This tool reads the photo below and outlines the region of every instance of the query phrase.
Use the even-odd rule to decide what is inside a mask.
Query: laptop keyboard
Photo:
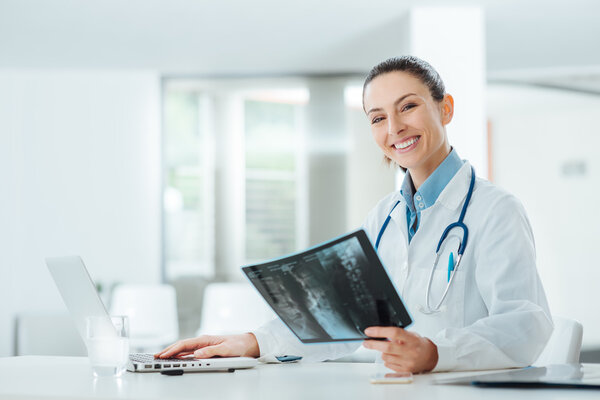
[[[182,360],[177,358],[157,359],[154,358],[153,354],[147,353],[130,353],[129,357],[131,361],[135,362],[144,363],[154,363],[159,362],[157,363],[172,362],[181,362]]]

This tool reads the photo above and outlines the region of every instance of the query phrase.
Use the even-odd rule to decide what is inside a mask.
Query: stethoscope
[[[468,192],[459,217],[458,221],[447,226],[442,235],[438,243],[436,250],[436,256],[429,278],[425,298],[425,306],[418,308],[425,314],[433,314],[441,311],[441,306],[445,299],[459,266],[468,241],[468,228],[463,222],[465,214],[473,192],[475,181],[475,172],[473,167],[471,167],[471,178]],[[463,232],[463,236],[458,249],[456,262],[454,265],[452,254],[450,255],[449,264],[449,277],[447,285],[439,302],[432,308],[430,302],[430,294],[433,277],[435,271],[440,257],[440,249],[444,241],[447,237],[450,231],[455,228],[461,228]],[[391,214],[400,202],[399,199],[391,209],[378,234],[375,247],[377,251],[383,234],[391,219]]]

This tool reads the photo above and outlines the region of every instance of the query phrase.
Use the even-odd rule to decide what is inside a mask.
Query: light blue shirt
[[[444,160],[427,179],[416,192],[412,180],[408,171],[405,175],[400,192],[407,204],[406,212],[408,232],[408,240],[411,241],[418,229],[421,218],[421,211],[433,205],[442,191],[462,166],[463,162],[458,155],[456,151],[452,149],[448,156]]]

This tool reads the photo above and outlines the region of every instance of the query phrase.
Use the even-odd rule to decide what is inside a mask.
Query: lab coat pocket
[[[458,269],[453,272],[453,276],[449,275],[447,265],[437,267],[433,275],[429,292],[429,308],[438,311],[433,313],[439,318],[443,319],[445,327],[456,326],[462,326],[464,317],[465,279],[466,274],[464,270],[465,266],[461,263]],[[447,288],[447,292],[445,297],[441,303],[442,298]]]

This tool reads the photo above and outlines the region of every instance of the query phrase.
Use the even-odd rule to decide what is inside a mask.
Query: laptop
[[[91,316],[105,318],[110,324],[109,315],[97,292],[95,285],[88,272],[80,256],[50,257],[45,260],[49,270],[84,342],[86,337],[86,318]],[[232,371],[236,369],[251,368],[259,363],[256,359],[248,357],[231,357],[202,359],[188,358],[154,359],[153,354],[145,353],[131,353],[129,359],[127,370],[133,372],[161,372],[167,374],[177,374],[185,372],[213,371],[218,370]]]

